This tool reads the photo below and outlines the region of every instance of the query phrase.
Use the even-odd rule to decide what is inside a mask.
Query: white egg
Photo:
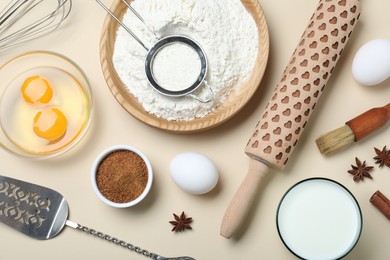
[[[215,165],[212,160],[205,156],[201,154],[192,152],[185,152],[177,155],[171,160],[170,165],[170,174],[173,180],[179,187],[188,192],[192,194],[203,194],[208,192],[212,190],[216,185],[218,181],[218,171]]]
[[[352,66],[352,74],[356,81],[363,85],[369,86],[378,84],[390,77],[390,41],[383,39],[375,39],[377,40],[372,40],[366,43],[359,49],[354,58]]]

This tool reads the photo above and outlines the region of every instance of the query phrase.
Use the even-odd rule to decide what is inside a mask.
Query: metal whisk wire
[[[0,11],[0,51],[21,43],[43,36],[57,29],[60,25],[68,16],[72,8],[72,0],[50,0],[57,2],[55,8],[44,14],[44,9],[38,10],[42,4],[43,4],[49,0],[12,0]],[[28,24],[23,24],[23,18],[34,10],[39,11],[40,15],[33,15],[37,18],[32,19]]]

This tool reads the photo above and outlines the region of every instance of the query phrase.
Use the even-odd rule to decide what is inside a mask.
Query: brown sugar
[[[145,188],[148,181],[148,169],[143,159],[137,154],[128,150],[118,150],[109,154],[102,160],[97,169],[96,180],[97,186],[102,195],[110,201],[118,203],[126,203],[134,200],[141,195]]]

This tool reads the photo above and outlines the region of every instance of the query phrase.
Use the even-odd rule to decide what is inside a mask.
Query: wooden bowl
[[[242,2],[255,21],[258,29],[259,39],[258,46],[258,53],[255,66],[248,78],[239,88],[231,93],[222,104],[218,106],[215,110],[204,117],[195,119],[190,121],[171,121],[160,118],[145,111],[143,107],[138,101],[127,89],[117,74],[112,61],[117,30],[119,25],[111,16],[107,15],[102,30],[100,45],[100,55],[102,70],[108,86],[113,95],[126,111],[139,120],[151,126],[164,130],[177,133],[186,133],[197,132],[209,129],[221,124],[229,119],[241,110],[247,103],[253,95],[258,87],[265,71],[269,52],[269,38],[266,20],[261,7],[257,0],[242,0]],[[126,5],[120,0],[115,0],[110,10],[118,17],[122,18],[127,9]]]

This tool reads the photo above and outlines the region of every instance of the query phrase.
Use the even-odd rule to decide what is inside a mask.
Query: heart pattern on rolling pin
[[[259,158],[282,171],[297,144],[300,136],[323,91],[328,80],[353,30],[360,15],[361,8],[358,0],[321,0],[302,37],[273,94],[254,132],[255,133],[248,142],[245,152],[250,156]]]

